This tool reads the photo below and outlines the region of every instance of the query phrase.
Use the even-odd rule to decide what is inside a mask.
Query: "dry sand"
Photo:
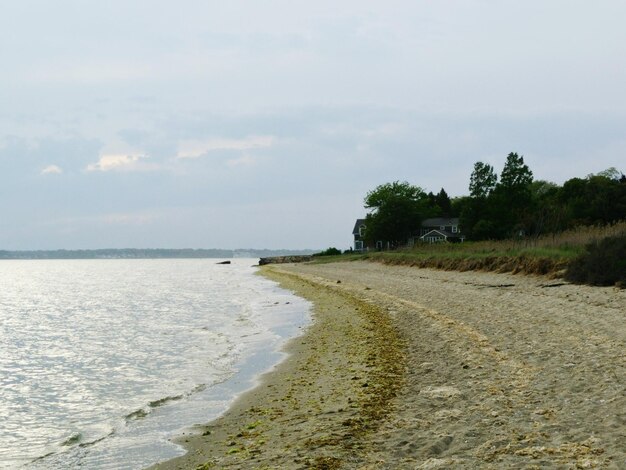
[[[626,290],[575,286],[541,277],[471,272],[450,272],[360,262],[319,265],[307,264],[264,267],[264,273],[315,303],[314,322],[303,336],[290,343],[291,356],[265,378],[260,386],[242,396],[224,416],[200,430],[200,434],[182,438],[190,453],[155,468],[244,468],[356,468],[379,469],[452,468],[626,468]]]

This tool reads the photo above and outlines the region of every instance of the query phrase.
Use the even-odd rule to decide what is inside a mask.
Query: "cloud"
[[[277,139],[273,136],[269,136],[251,136],[241,139],[227,139],[217,138],[204,141],[190,140],[180,142],[177,158],[181,159],[190,158],[198,158],[207,154],[213,151],[224,150],[232,150],[239,151],[271,147]]]
[[[42,169],[40,173],[43,175],[48,174],[59,174],[63,173],[63,171],[59,166],[55,165],[49,165]]]
[[[86,169],[88,171],[98,171],[102,172],[115,171],[129,171],[146,169],[146,167],[142,167],[138,165],[139,160],[147,157],[140,155],[102,155],[98,162],[88,165]]]

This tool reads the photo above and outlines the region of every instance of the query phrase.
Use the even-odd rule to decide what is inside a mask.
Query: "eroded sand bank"
[[[206,435],[189,437],[190,454],[158,468],[192,468],[209,461],[209,468],[502,468],[626,468],[626,290],[567,285],[540,277],[469,272],[448,272],[362,262],[317,265],[283,265],[266,268],[268,273],[315,303],[315,322],[305,335],[290,344],[291,357],[265,378],[263,384],[242,397],[225,416],[208,426]]]

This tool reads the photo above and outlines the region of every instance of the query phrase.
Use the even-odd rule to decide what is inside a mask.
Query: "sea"
[[[0,261],[0,469],[28,468],[41,469],[139,469],[185,453],[170,440],[196,425],[206,423],[220,416],[238,395],[256,385],[260,375],[284,359],[281,348],[288,339],[297,336],[310,320],[310,304],[256,273],[258,259],[232,259],[230,264],[218,264],[216,259],[111,259],[103,260],[30,260]]]

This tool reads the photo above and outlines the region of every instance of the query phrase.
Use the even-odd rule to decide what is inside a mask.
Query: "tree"
[[[473,239],[502,239],[521,232],[529,233],[532,228],[532,202],[530,185],[533,180],[532,172],[517,153],[510,153],[502,170],[499,183],[492,166],[478,161],[474,166],[474,170],[470,178],[470,187],[471,199],[469,203],[465,204],[461,213],[461,224],[466,235]]]
[[[532,229],[530,222],[532,218],[532,204],[531,184],[533,180],[533,173],[524,162],[523,157],[511,152],[508,156],[500,176],[500,180],[493,192],[493,197],[491,203],[492,220],[496,223],[498,230],[497,238],[504,238],[515,235],[531,233]]]
[[[469,189],[470,191],[470,197],[461,204],[460,217],[461,226],[464,233],[469,237],[477,240],[481,239],[494,238],[494,225],[490,220],[490,204],[497,181],[497,176],[492,166],[479,161],[474,164],[474,169],[470,177]]]
[[[569,226],[597,224],[605,224],[626,218],[626,186],[614,175],[615,180],[599,173],[598,175],[588,175],[586,179],[573,178],[565,182],[558,195],[560,202],[566,209]]]
[[[558,198],[560,187],[554,183],[542,180],[535,180],[529,185],[531,196],[531,204],[532,210],[531,219],[532,235],[538,237],[544,233],[555,233],[564,229],[566,218],[566,211],[562,204],[560,204]]]
[[[471,197],[482,198],[487,197],[496,186],[497,177],[492,166],[481,162],[476,162],[474,165],[474,169],[470,177],[470,181],[469,188]]]
[[[440,191],[435,197],[435,203],[439,210],[440,214],[445,217],[450,217],[452,214],[452,204],[450,199],[443,187]]]
[[[508,191],[515,191],[526,190],[533,180],[533,173],[526,164],[524,164],[523,156],[518,156],[518,154],[511,152],[508,156],[500,177],[500,181],[499,185]]]
[[[429,216],[431,211],[428,207],[428,195],[419,187],[411,185],[407,182],[396,182],[384,184],[367,193],[364,202],[365,208],[371,211],[366,218],[367,228],[365,238],[368,245],[380,241],[387,242],[393,246],[397,246],[406,243],[409,237],[418,233],[423,218]]]
[[[403,199],[422,202],[426,199],[426,195],[423,189],[417,186],[414,186],[405,181],[403,182],[396,181],[391,183],[386,183],[378,186],[373,190],[367,193],[364,201],[365,209],[371,209],[374,213],[381,207],[395,199]]]
[[[595,175],[591,174],[587,177],[588,179],[592,177],[593,176],[602,176],[609,179],[613,180],[618,181],[620,180],[620,176],[623,176],[620,171],[618,171],[615,167],[611,167]]]

